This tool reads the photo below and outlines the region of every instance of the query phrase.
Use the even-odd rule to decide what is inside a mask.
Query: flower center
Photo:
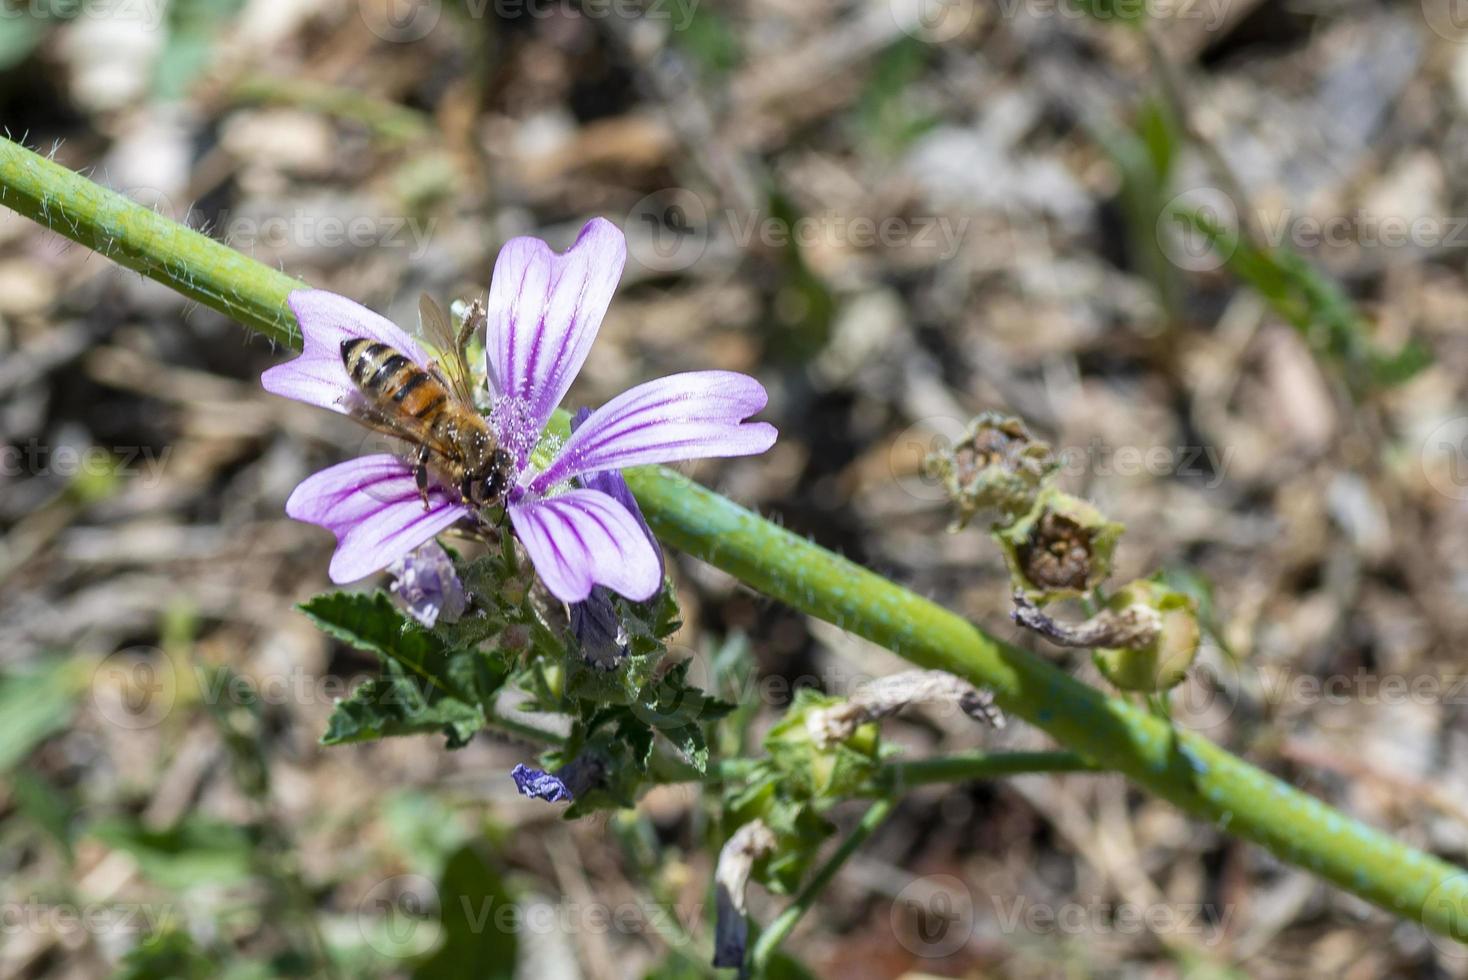
[[[531,453],[539,439],[540,435],[528,405],[523,399],[510,395],[500,395],[495,398],[488,414],[488,421],[498,436],[503,449],[510,453],[515,461],[516,476],[526,468],[529,463]]]

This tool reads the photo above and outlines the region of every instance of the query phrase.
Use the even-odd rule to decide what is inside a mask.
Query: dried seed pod
[[[1112,556],[1123,526],[1106,519],[1097,509],[1085,501],[1050,488],[1042,492],[1029,512],[1021,519],[994,533],[1005,550],[1015,588],[1037,603],[1083,594],[1101,583],[1109,573]]]
[[[935,451],[924,460],[924,473],[940,481],[958,510],[953,529],[963,528],[981,510],[992,509],[999,511],[1002,524],[1028,512],[1046,479],[1059,465],[1048,444],[1033,437],[1021,419],[986,411],[971,422],[964,438],[950,449]]]
[[[1156,626],[1147,641],[1128,647],[1097,649],[1094,654],[1096,664],[1106,678],[1119,689],[1152,693],[1168,690],[1181,682],[1194,659],[1200,643],[1200,633],[1195,600],[1188,595],[1151,580],[1137,580],[1120,589],[1107,603],[1107,610],[1119,615],[1124,613],[1136,617],[1147,615],[1155,618]]]

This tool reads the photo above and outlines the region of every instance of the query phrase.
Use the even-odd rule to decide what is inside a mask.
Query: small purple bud
[[[518,791],[523,797],[540,799],[550,802],[573,801],[574,795],[561,779],[546,771],[517,764],[510,773]]]
[[[435,541],[430,541],[392,564],[388,569],[393,578],[389,590],[410,616],[425,627],[432,628],[441,618],[448,623],[456,622],[466,610],[466,598],[463,586],[446,552]]]
[[[589,664],[601,670],[612,670],[627,656],[629,648],[626,630],[619,622],[613,600],[613,594],[606,588],[597,585],[585,601],[571,605],[569,612],[570,628],[577,641],[580,652]]]
[[[572,801],[598,784],[602,779],[605,769],[602,759],[596,753],[582,753],[553,773],[519,764],[512,769],[511,776],[522,796],[537,798],[551,802]]]

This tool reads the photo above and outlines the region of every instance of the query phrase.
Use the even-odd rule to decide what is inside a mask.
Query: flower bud
[[[1058,465],[1050,446],[1034,439],[1021,419],[986,411],[972,421],[964,438],[951,449],[932,452],[924,461],[924,472],[941,482],[958,509],[954,529],[964,527],[979,512],[986,509],[998,509],[1006,523],[1029,511],[1046,478]]]
[[[783,719],[766,734],[764,744],[774,764],[803,795],[816,799],[842,797],[852,793],[873,775],[880,757],[880,729],[860,706],[802,688]]]
[[[1112,555],[1124,527],[1106,519],[1095,507],[1083,500],[1050,488],[1041,492],[1033,507],[1022,519],[994,533],[1005,550],[1015,588],[1038,603],[1080,595],[1098,586],[1109,574]]]
[[[1200,643],[1200,632],[1194,598],[1152,580],[1136,580],[1117,592],[1107,603],[1107,609],[1119,614],[1151,617],[1155,626],[1138,646],[1095,650],[1095,663],[1109,682],[1121,689],[1151,693],[1168,690],[1181,682],[1193,661]]]

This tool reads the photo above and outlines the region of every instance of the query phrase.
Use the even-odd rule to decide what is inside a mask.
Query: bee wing
[[[462,344],[453,327],[451,319],[439,304],[426,293],[422,293],[419,302],[420,322],[423,336],[442,355],[438,367],[457,398],[469,406],[474,404],[470,375]]]
[[[423,425],[411,416],[396,416],[381,411],[369,405],[354,405],[349,415],[360,424],[388,436],[418,445],[424,445],[440,455],[451,458],[455,453],[454,447],[448,445],[434,435],[430,427]]]

